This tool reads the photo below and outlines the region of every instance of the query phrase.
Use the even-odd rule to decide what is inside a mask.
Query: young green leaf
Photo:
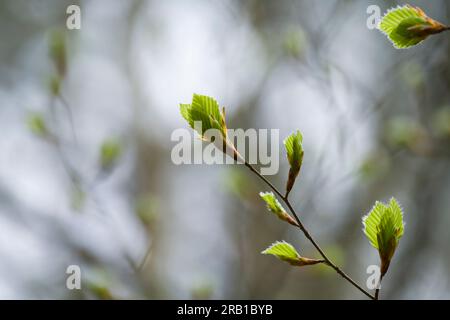
[[[418,44],[427,38],[428,36],[442,32],[449,29],[445,25],[430,18],[419,8],[408,5],[401,6],[389,10],[380,21],[379,30],[385,34],[397,49],[407,48]]]
[[[273,255],[279,259],[288,263],[294,266],[299,266],[312,265],[325,262],[323,260],[319,260],[302,257],[296,250],[292,245],[284,241],[277,241],[269,247],[262,252],[262,254],[269,255]]]
[[[219,105],[216,100],[210,97],[202,95],[194,94],[191,104],[180,104],[180,112],[183,117],[188,123],[201,137],[204,141],[211,142],[220,150],[234,159],[245,163],[245,161],[236,149],[233,143],[227,139],[227,129],[225,117],[225,112],[224,107],[221,112],[219,109]],[[213,128],[215,132],[211,132]]]
[[[195,126],[195,122],[201,122],[201,127],[199,133],[201,137],[207,140],[205,136],[205,132],[210,129],[215,129],[220,131],[224,140],[226,137],[226,127],[224,111],[219,111],[219,105],[216,100],[210,97],[202,95],[194,94],[191,104],[180,104],[180,112],[185,119],[194,130],[200,129]]]
[[[267,208],[270,212],[274,213],[278,218],[291,224],[291,225],[298,226],[298,224],[286,211],[281,205],[272,192],[260,192],[260,197],[266,202]]]
[[[290,168],[289,172],[288,179],[286,186],[286,198],[291,190],[300,171],[303,159],[304,152],[302,144],[303,140],[302,134],[298,130],[286,138],[283,143],[284,143]]]
[[[389,265],[404,231],[403,214],[401,207],[395,198],[392,198],[388,205],[377,201],[371,211],[363,218],[364,232],[373,247],[377,249],[379,253],[381,261],[381,277],[388,271]]]

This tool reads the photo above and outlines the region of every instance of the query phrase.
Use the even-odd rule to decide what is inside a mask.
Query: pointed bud
[[[303,159],[304,153],[302,143],[302,135],[299,131],[295,131],[297,132],[293,133],[284,140],[285,149],[286,149],[287,156],[290,166],[287,184],[286,185],[286,197],[288,196],[291,190],[300,171]]]
[[[278,218],[289,223],[290,224],[298,227],[299,226],[296,220],[288,214],[278,201],[275,196],[272,192],[265,192],[267,193],[260,192],[260,197],[266,202],[267,208],[270,212],[274,213]]]

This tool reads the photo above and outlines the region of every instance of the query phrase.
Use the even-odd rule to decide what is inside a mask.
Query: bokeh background
[[[227,108],[228,127],[280,129],[281,139],[297,128],[304,133],[305,157],[301,175],[290,196],[304,223],[329,255],[358,282],[365,285],[367,266],[378,263],[378,254],[363,236],[361,220],[376,200],[387,200],[394,195],[404,207],[406,230],[382,287],[382,299],[450,299],[450,60],[449,34],[441,34],[410,50],[395,50],[383,34],[366,26],[368,4],[378,4],[383,12],[401,1],[285,1],[188,1],[184,0],[152,1],[91,0],[76,2],[81,8],[81,30],[66,30],[66,8],[73,1],[39,0],[1,0],[0,5],[0,269],[0,298],[115,299],[209,298],[222,299],[365,299],[363,295],[326,267],[294,268],[260,252],[277,239],[290,241],[306,256],[317,257],[317,253],[297,230],[269,215],[257,193],[268,189],[243,166],[174,165],[171,160],[171,132],[187,126],[179,114],[178,103],[189,103],[194,92],[213,96]],[[442,0],[409,2],[423,8],[431,17],[450,24],[450,2]],[[66,289],[66,267],[79,264],[82,274],[82,291]],[[282,189],[289,169],[282,149],[280,174],[269,178]]]

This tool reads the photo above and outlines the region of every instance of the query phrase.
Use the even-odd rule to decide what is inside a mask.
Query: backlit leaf
[[[420,8],[407,5],[391,9],[390,9],[381,20],[379,26],[379,30],[386,34],[395,47],[399,49],[407,48],[418,44],[424,40],[430,35],[439,33],[448,30],[446,26],[428,17]]]
[[[372,246],[378,250],[381,260],[381,272],[383,276],[386,272],[404,231],[403,214],[401,207],[395,198],[392,198],[388,205],[377,201],[371,211],[363,218],[364,232]]]
[[[325,262],[323,260],[319,260],[302,257],[296,250],[292,245],[284,241],[277,241],[261,253],[268,255],[273,255],[279,259],[288,263],[295,266],[299,266],[312,265]]]

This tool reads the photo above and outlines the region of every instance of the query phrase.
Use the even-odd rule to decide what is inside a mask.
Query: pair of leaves
[[[389,265],[404,231],[403,214],[402,210],[398,202],[395,198],[392,198],[388,205],[377,201],[369,214],[363,217],[364,232],[373,247],[377,249],[379,253],[381,261],[381,274],[382,276],[388,271]]]
[[[418,44],[424,40],[429,36],[435,34],[448,30],[448,27],[437,21],[432,19],[425,14],[422,9],[408,5],[406,5],[389,10],[381,20],[379,26],[379,30],[387,36],[396,48],[401,49],[407,48]]]
[[[262,254],[269,255],[273,255],[279,259],[288,263],[294,266],[301,266],[312,265],[325,262],[324,260],[320,260],[307,258],[300,255],[292,245],[284,241],[277,241],[269,247],[262,252]]]

